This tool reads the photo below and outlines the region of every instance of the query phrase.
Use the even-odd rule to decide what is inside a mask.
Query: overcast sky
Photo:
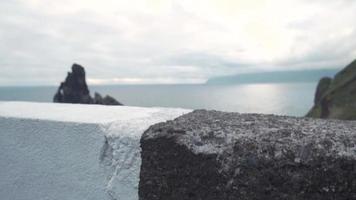
[[[146,83],[200,83],[213,76],[260,71],[332,68],[341,68],[356,58],[356,0],[146,0],[24,0],[0,0],[0,85],[56,85],[63,80],[72,63],[76,62],[86,67],[89,84]]]

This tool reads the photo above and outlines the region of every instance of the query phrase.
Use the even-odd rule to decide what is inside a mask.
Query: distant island
[[[333,76],[339,71],[335,69],[319,69],[317,70],[300,70],[282,71],[266,72],[250,73],[240,74],[228,76],[223,76],[211,78],[205,83],[210,84],[237,84],[258,83],[280,83],[303,82],[316,82],[320,80],[320,77]]]
[[[67,103],[90,104],[113,105],[124,105],[118,101],[114,98],[108,95],[102,97],[100,93],[95,92],[94,99],[90,94],[86,81],[85,73],[85,69],[81,65],[74,63],[72,66],[72,72],[68,72],[68,74],[64,82],[61,83],[56,94],[54,96],[53,101],[59,103]]]

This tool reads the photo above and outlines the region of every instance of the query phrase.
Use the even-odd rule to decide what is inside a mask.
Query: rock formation
[[[68,74],[64,82],[61,83],[59,88],[53,99],[54,102],[63,103],[69,103],[92,104],[115,105],[123,105],[112,97],[107,95],[103,99],[99,93],[95,93],[95,97],[93,98],[91,97],[86,81],[85,75],[85,71],[83,67],[77,64],[72,64],[72,72],[68,72]]]
[[[348,121],[326,120],[307,118],[282,117],[270,115],[244,114],[200,110],[182,116],[172,121],[157,124],[150,127],[141,138],[142,162],[140,175],[139,194],[140,200],[196,200],[200,199],[209,200],[267,200],[283,200],[287,199],[300,200],[310,199],[317,200],[343,200],[356,199],[356,122]]]
[[[307,115],[307,117],[322,118],[329,118],[349,120],[356,120],[356,60],[344,69],[336,74],[334,78],[330,78],[326,77],[321,79],[319,82],[315,95],[314,105]]]
[[[94,104],[112,105],[123,105],[114,98],[108,95],[107,95],[103,98],[99,93],[95,92],[94,97]]]

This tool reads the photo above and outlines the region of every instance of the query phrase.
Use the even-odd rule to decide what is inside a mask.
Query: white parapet
[[[140,145],[139,141],[144,131],[151,125],[173,119],[191,110],[168,108],[147,108],[120,106],[82,105],[45,103],[11,102],[0,102],[0,198],[15,200],[100,200],[110,199],[121,200],[138,200],[138,193],[139,171],[141,166]]]

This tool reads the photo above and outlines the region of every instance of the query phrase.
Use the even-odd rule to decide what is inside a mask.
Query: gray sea
[[[126,105],[133,106],[156,107],[174,107],[194,109],[209,109],[234,112],[247,113],[259,113],[298,116],[302,116],[306,114],[311,107],[313,103],[314,94],[317,83],[279,83],[257,84],[219,85],[207,85],[203,84],[185,85],[125,85],[93,86],[89,87],[92,95],[96,90],[103,95],[109,94]],[[38,87],[0,87],[0,101],[23,101],[46,102],[51,102],[57,88],[53,86],[42,86]]]

